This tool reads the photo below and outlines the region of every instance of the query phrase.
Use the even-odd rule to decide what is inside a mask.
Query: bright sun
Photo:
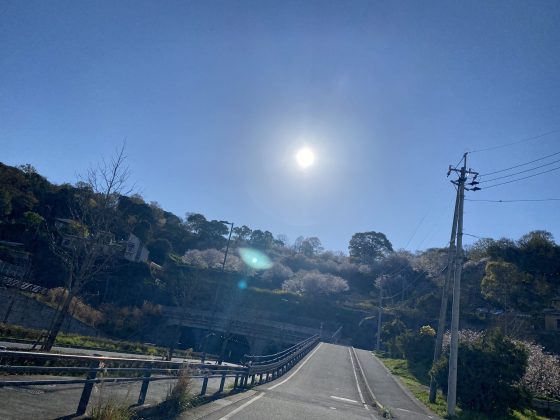
[[[300,168],[305,169],[309,167],[313,164],[315,160],[315,156],[313,152],[310,148],[306,147],[304,147],[297,152],[296,156],[296,160]]]

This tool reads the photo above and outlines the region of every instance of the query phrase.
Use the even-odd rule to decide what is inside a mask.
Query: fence
[[[226,378],[234,378],[233,389],[240,390],[255,385],[256,376],[260,375],[258,384],[275,379],[286,372],[307,354],[319,341],[319,336],[313,336],[279,353],[265,356],[246,356],[246,364],[242,366],[229,366],[213,364],[187,363],[142,359],[69,355],[33,352],[13,351],[0,351],[0,372],[11,374],[60,374],[71,375],[82,374],[86,377],[30,380],[20,379],[10,380],[0,379],[0,387],[18,387],[44,385],[84,384],[75,415],[83,415],[86,411],[94,385],[98,383],[113,383],[142,382],[137,405],[144,405],[150,382],[176,379],[182,370],[187,369],[190,377],[202,379],[199,395],[204,397],[207,393],[208,381],[212,378],[220,378],[219,388],[215,395],[221,394],[224,390]],[[99,372],[108,376],[98,377]]]

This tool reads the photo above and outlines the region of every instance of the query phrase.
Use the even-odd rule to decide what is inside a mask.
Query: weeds
[[[102,404],[100,399],[98,404],[92,411],[91,420],[131,420],[133,417],[133,413],[125,404],[119,403],[111,399]]]
[[[184,368],[179,371],[177,383],[170,387],[168,394],[164,401],[159,406],[159,414],[165,418],[173,418],[193,405],[193,398],[190,392],[191,390],[191,378],[188,369]]]

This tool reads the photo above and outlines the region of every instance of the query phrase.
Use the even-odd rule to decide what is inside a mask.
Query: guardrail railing
[[[137,358],[127,358],[58,354],[34,352],[0,350],[0,373],[19,375],[23,374],[84,375],[85,377],[50,379],[27,379],[14,376],[14,380],[10,379],[0,379],[0,387],[16,387],[49,385],[84,384],[76,412],[77,416],[85,414],[94,385],[100,383],[113,383],[142,382],[137,405],[144,405],[150,382],[177,379],[180,373],[187,370],[189,377],[202,379],[200,396],[206,396],[208,389],[208,381],[213,378],[220,378],[220,383],[215,395],[223,393],[227,377],[233,379],[233,390],[239,390],[275,379],[285,373],[307,354],[319,341],[319,336],[313,336],[281,352],[272,355],[258,356],[246,356],[244,366],[229,366],[213,364],[190,363]],[[97,376],[102,373],[102,377]]]
[[[270,355],[258,356],[244,355],[244,363],[248,368],[247,376],[245,378],[245,386],[247,386],[247,380],[251,377],[249,386],[255,385],[255,383],[260,384],[273,380],[287,372],[305,356],[320,340],[319,335],[315,335],[281,352]],[[255,376],[259,375],[258,381]]]

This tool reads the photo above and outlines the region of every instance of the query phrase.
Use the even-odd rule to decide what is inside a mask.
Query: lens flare
[[[263,270],[270,269],[273,264],[268,256],[261,252],[255,249],[249,248],[240,248],[238,252],[241,258],[245,264],[254,269],[259,270]]]
[[[246,289],[248,286],[247,281],[243,279],[237,283],[237,287],[242,290]]]

